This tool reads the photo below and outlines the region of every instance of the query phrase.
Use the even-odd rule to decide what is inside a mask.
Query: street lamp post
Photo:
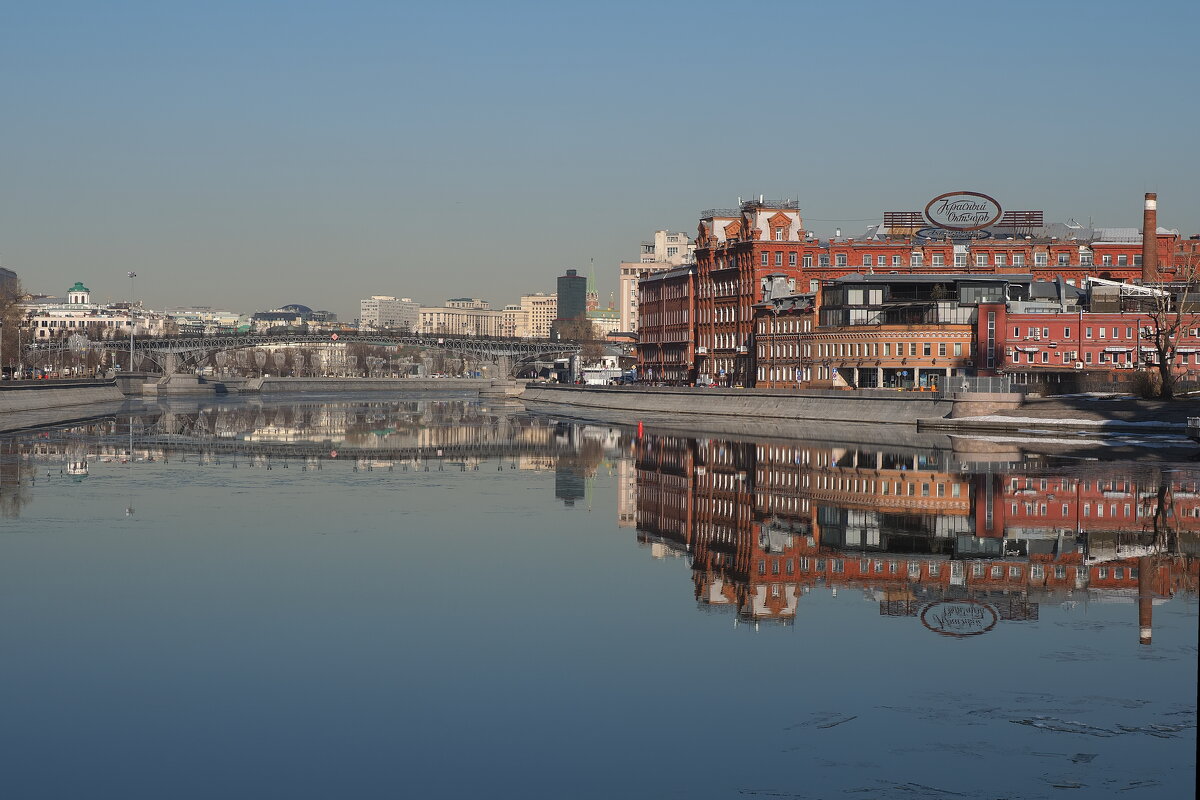
[[[134,280],[136,277],[136,272],[130,270],[127,274],[130,280],[131,287],[130,292],[129,312],[130,330],[130,351],[129,372],[132,373],[134,365],[134,338],[135,322],[133,313],[134,297]]]

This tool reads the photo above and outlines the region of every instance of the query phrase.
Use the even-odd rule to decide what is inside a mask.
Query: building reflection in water
[[[181,461],[216,467],[266,467],[298,462],[304,470],[347,461],[357,470],[475,471],[485,462],[502,469],[554,471],[554,497],[567,506],[591,505],[590,482],[606,462],[616,483],[616,526],[633,529],[655,556],[689,559],[696,598],[703,609],[730,610],[738,621],[790,623],[814,587],[861,590],[878,603],[880,615],[959,621],[980,611],[969,603],[983,604],[999,623],[1036,620],[1041,602],[1117,601],[1137,604],[1141,641],[1151,643],[1153,603],[1197,587],[1197,530],[1200,526],[1200,470],[1144,462],[1060,461],[1016,451],[978,454],[925,447],[848,447],[801,441],[743,441],[651,435],[639,438],[620,428],[564,423],[525,413],[520,405],[472,400],[169,403],[136,416],[109,417],[50,431],[0,437],[0,515],[19,518],[32,501],[36,480],[87,481],[94,462],[144,463]],[[930,613],[935,603],[965,604]]]
[[[68,476],[81,480],[89,476],[89,462],[130,464],[181,461],[202,465],[273,469],[300,460],[302,469],[319,469],[329,462],[350,462],[356,471],[476,471],[485,461],[497,464],[496,468],[555,472],[555,496],[569,506],[587,498],[587,486],[603,460],[616,461],[627,449],[629,438],[610,427],[565,424],[525,413],[523,407],[513,402],[449,399],[444,400],[263,402],[259,401],[171,403],[153,407],[137,415],[107,417],[59,429],[0,437],[0,514],[18,518],[30,500],[40,470],[46,479]]]
[[[636,523],[639,539],[660,554],[690,557],[696,598],[705,607],[729,608],[740,621],[791,623],[803,602],[803,595],[818,586],[862,590],[878,602],[880,615],[916,617],[936,603],[958,602],[971,613],[970,603],[982,604],[999,622],[1036,620],[1043,602],[1112,601],[1137,602],[1142,642],[1151,642],[1151,605],[1180,592],[1196,592],[1197,531],[1200,527],[1200,469],[1169,470],[1129,462],[1057,464],[1039,456],[1006,456],[1003,461],[967,460],[949,450],[849,448],[802,442],[747,442],[651,435],[636,442]]]

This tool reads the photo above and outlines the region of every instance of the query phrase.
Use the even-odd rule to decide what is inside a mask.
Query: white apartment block
[[[661,230],[655,232],[653,240],[642,242],[639,262],[622,262],[620,266],[619,284],[621,321],[619,326],[622,331],[637,331],[638,280],[646,275],[694,262],[695,243],[684,233]]]
[[[417,331],[420,323],[420,304],[408,298],[397,298],[390,296],[372,296],[371,298],[360,300],[359,325],[361,329],[391,329],[395,330],[407,327],[411,331]]]
[[[421,334],[463,336],[486,336],[497,337],[505,335],[504,330],[505,312],[474,308],[453,307],[448,305],[443,307],[421,307],[419,313],[419,330]]]
[[[540,292],[532,295],[523,295],[520,299],[520,306],[526,315],[526,334],[529,338],[546,339],[550,338],[550,330],[558,314],[557,293],[548,295]]]
[[[502,311],[502,335],[508,337],[524,338],[529,336],[528,331],[528,313],[519,305],[505,305]]]

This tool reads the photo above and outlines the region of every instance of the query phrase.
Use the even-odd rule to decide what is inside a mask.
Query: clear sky
[[[127,269],[138,271],[136,294],[154,307],[197,304],[253,311],[296,301],[354,318],[359,297],[390,293],[432,304],[467,294],[502,304],[534,290],[551,291],[564,268],[595,269],[603,299],[616,287],[617,265],[657,228],[694,231],[700,210],[735,205],[737,197],[799,198],[807,225],[819,234],[860,231],[884,210],[915,210],[943,190],[985,191],[1011,209],[1045,209],[1048,219],[1140,227],[1142,192],[1159,191],[1160,225],[1200,234],[1196,37],[1200,2],[595,2],[124,2],[2,1],[0,6],[0,265],[19,271],[26,289],[56,293],[82,279],[102,301],[128,295]]]

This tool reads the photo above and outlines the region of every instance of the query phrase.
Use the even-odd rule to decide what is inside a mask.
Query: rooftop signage
[[[930,603],[920,613],[920,620],[925,627],[938,634],[958,638],[986,633],[994,628],[999,618],[997,611],[990,605],[975,600],[964,599]]]
[[[1002,206],[993,198],[978,192],[959,191],[945,193],[936,197],[927,204],[924,210],[925,219],[934,227],[954,231],[974,231],[987,228],[999,222],[1003,214]]]

